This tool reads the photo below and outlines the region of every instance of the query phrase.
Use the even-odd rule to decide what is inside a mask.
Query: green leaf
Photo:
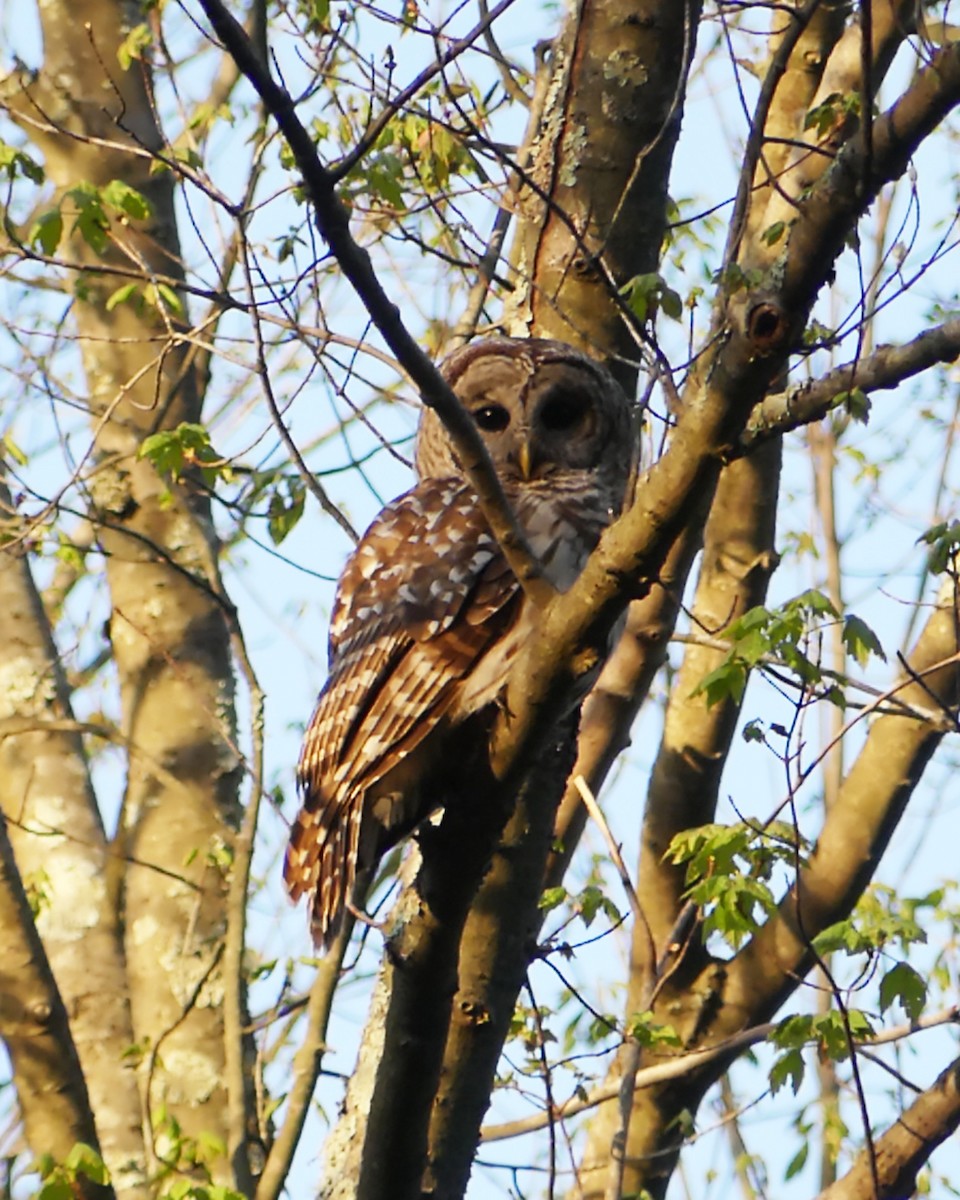
[[[178,477],[182,469],[184,460],[182,443],[178,431],[164,430],[146,437],[138,450],[138,458],[150,460],[159,472]]]
[[[807,1014],[792,1014],[780,1022],[770,1034],[768,1040],[778,1047],[785,1048],[801,1048],[811,1040],[813,1018]]]
[[[804,1059],[799,1049],[792,1049],[777,1059],[769,1072],[769,1077],[771,1092],[775,1095],[788,1081],[795,1096],[798,1092],[804,1078],[805,1068]]]
[[[297,476],[283,479],[270,496],[267,512],[268,520],[268,530],[275,545],[279,545],[299,522],[303,515],[305,503],[305,488],[301,479]]]
[[[862,619],[853,614],[849,614],[844,621],[842,632],[842,640],[847,651],[857,662],[862,667],[866,665],[872,653],[886,662],[886,656],[876,634]]]
[[[13,180],[18,172],[37,184],[41,184],[45,180],[44,168],[25,152],[0,140],[0,171],[5,171],[9,179]]]
[[[198,1136],[198,1144],[204,1160],[211,1161],[226,1156],[226,1146],[222,1139],[209,1132],[201,1132]]]
[[[598,912],[602,911],[613,922],[620,920],[620,914],[616,907],[599,887],[590,884],[582,890],[576,900],[576,908],[585,926],[590,927]]]
[[[835,1062],[845,1061],[850,1055],[853,1043],[867,1039],[873,1034],[873,1029],[866,1015],[858,1009],[848,1009],[845,1017],[839,1010],[831,1010],[812,1018],[811,1033],[818,1043],[821,1052]]]
[[[813,939],[813,946],[818,955],[826,955],[843,951],[848,954],[863,953],[873,948],[869,940],[857,928],[852,919],[846,919],[826,928]]]
[[[881,1012],[885,1012],[894,1001],[898,1002],[909,1020],[914,1021],[921,1016],[927,1000],[927,985],[918,972],[906,962],[900,962],[886,972],[880,983],[879,995]]]
[[[117,57],[121,67],[125,71],[129,69],[133,61],[142,59],[144,50],[152,43],[152,37],[149,27],[142,23],[132,28],[117,50]]]
[[[703,695],[708,708],[729,699],[738,705],[742,701],[748,678],[747,670],[743,663],[735,661],[731,658],[709,673],[702,679],[692,695]]]
[[[743,824],[725,825],[714,823],[682,831],[672,839],[665,857],[676,864],[689,862],[688,879],[707,874],[729,874],[740,869],[738,859],[750,844],[754,832]]]
[[[762,234],[762,239],[766,244],[771,246],[777,243],[782,238],[786,228],[785,222],[781,221],[777,221],[769,226]]]
[[[319,26],[325,26],[329,24],[330,4],[330,0],[310,0],[309,5],[311,16],[311,20]]]
[[[540,910],[544,912],[549,912],[561,905],[566,899],[568,894],[566,888],[561,886],[545,889],[540,898],[539,903]]]
[[[669,287],[661,275],[657,273],[644,273],[631,278],[620,290],[631,310],[639,322],[644,323],[658,305],[667,316],[679,321],[683,316],[683,302],[678,293]]]
[[[119,305],[139,296],[139,285],[135,283],[128,283],[116,289],[107,299],[105,303],[105,307],[106,311],[111,312]]]
[[[626,1033],[643,1047],[651,1049],[680,1048],[683,1042],[673,1026],[656,1021],[652,1012],[646,1011],[633,1014],[627,1022]]]
[[[95,253],[101,255],[106,248],[108,240],[109,221],[100,206],[91,204],[81,210],[77,217],[74,228]]]
[[[28,242],[32,245],[39,244],[44,253],[49,256],[55,253],[60,243],[63,232],[63,218],[61,212],[58,208],[42,214],[35,222],[28,233]]]
[[[853,420],[861,424],[867,424],[872,405],[868,396],[861,388],[856,387],[850,390],[838,392],[832,399],[831,408],[843,407]]]
[[[788,602],[787,608],[793,607],[816,615],[837,618],[839,615],[834,605],[827,595],[818,589],[809,589]]]
[[[195,423],[184,422],[172,430],[162,430],[145,438],[138,451],[138,458],[150,460],[160,473],[178,480],[187,467],[199,467],[204,481],[212,487],[219,477],[228,480],[231,476],[230,466],[216,454],[211,444],[208,432],[203,426]]]
[[[680,321],[683,314],[683,302],[679,294],[674,290],[663,284],[661,294],[660,306],[665,315],[676,321]]]
[[[960,548],[960,521],[937,523],[917,540],[930,546],[928,562],[932,573],[939,574],[945,571],[955,559]]]
[[[718,933],[736,949],[743,940],[758,929],[762,912],[770,915],[776,911],[776,902],[770,889],[759,880],[736,874],[711,876],[697,883],[688,890],[688,897],[707,911],[703,924],[704,934]]]
[[[860,111],[860,98],[857,92],[844,93],[834,92],[827,96],[825,100],[808,111],[804,123],[804,130],[815,128],[820,139],[849,116],[857,116]]]
[[[46,1180],[41,1186],[35,1197],[35,1200],[74,1200],[75,1193],[73,1185],[65,1179],[58,1177]]]
[[[114,179],[105,185],[101,190],[101,197],[103,202],[137,220],[146,220],[152,213],[152,206],[147,198],[131,186],[123,181]]]
[[[798,1151],[790,1161],[786,1168],[784,1177],[785,1181],[788,1181],[800,1173],[805,1165],[809,1154],[809,1142],[805,1141]]]
[[[109,1183],[109,1173],[102,1159],[95,1149],[86,1143],[79,1142],[74,1145],[67,1156],[64,1165],[67,1170],[75,1174],[82,1174],[94,1182],[103,1185]]]
[[[177,293],[167,284],[160,282],[146,284],[143,293],[144,302],[152,307],[169,312],[175,315],[181,315],[183,311],[183,306]]]

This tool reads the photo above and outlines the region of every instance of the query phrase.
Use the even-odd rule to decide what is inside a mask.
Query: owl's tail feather
[[[294,902],[312,893],[310,909],[310,929],[315,946],[323,953],[327,953],[340,930],[346,905],[354,901],[362,810],[362,805],[356,799],[337,814],[340,818],[327,825],[322,818],[330,812],[301,810],[291,833],[284,864],[284,879],[289,896]]]
[[[321,851],[317,886],[312,901],[310,916],[310,928],[314,943],[323,953],[327,952],[340,930],[347,901],[352,898],[356,872],[356,853],[351,854],[349,833],[343,822],[337,822],[328,832]]]

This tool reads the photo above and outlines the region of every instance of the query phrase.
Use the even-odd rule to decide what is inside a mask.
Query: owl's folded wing
[[[461,481],[441,480],[422,483],[384,509],[356,548],[341,577],[331,625],[330,673],[308,727],[297,771],[303,806],[292,831],[283,875],[293,900],[316,889],[313,923],[320,940],[328,942],[355,880],[366,794],[388,775],[392,778],[456,704],[465,680],[516,619],[520,589],[487,527],[471,489]],[[399,816],[409,826],[410,813]]]

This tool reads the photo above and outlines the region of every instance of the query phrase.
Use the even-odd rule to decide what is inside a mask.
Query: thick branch
[[[853,20],[844,27],[844,5],[819,4],[811,22],[809,45],[805,47],[808,71],[818,84],[812,93],[801,87],[802,107],[796,103],[798,96],[778,89],[774,117],[763,130],[764,137],[784,137],[784,143],[764,149],[758,183],[765,177],[765,185],[757,197],[761,201],[751,214],[752,248],[762,246],[757,236],[779,220],[789,223],[795,215],[797,198],[810,188],[826,173],[836,151],[858,124],[843,105],[835,105],[836,114],[826,128],[805,125],[807,110],[831,102],[835,96],[849,97],[856,92],[861,98],[861,107],[866,113],[897,51],[913,23],[916,0],[873,0],[871,5],[869,79],[864,81],[863,35],[860,21]],[[872,157],[872,125],[860,126],[867,161]],[[803,69],[801,61],[794,72],[794,80]],[[863,102],[865,83],[870,98]]]
[[[513,332],[557,337],[614,359],[613,368],[629,391],[635,381],[639,334],[624,318],[619,289],[634,275],[657,270],[664,228],[667,179],[682,116],[687,73],[694,50],[701,9],[700,0],[600,1],[577,5],[554,49],[554,65],[545,105],[545,116],[520,195],[520,224],[511,256],[516,286],[504,315]]]
[[[785,271],[782,294],[789,310],[796,303],[806,313],[805,299],[822,279],[824,258],[832,264],[843,247],[844,239],[859,214],[865,211],[885,184],[901,176],[918,146],[960,101],[960,45],[955,44],[936,52],[895,104],[873,123],[869,156],[860,133],[842,148],[833,164],[809,195],[799,201],[790,218],[792,223],[784,263]],[[819,260],[811,260],[810,255],[820,255]]]
[[[869,1155],[864,1150],[847,1173],[818,1195],[817,1200],[897,1200],[915,1193],[918,1173],[932,1154],[960,1125],[960,1058],[958,1058],[918,1097],[883,1135],[875,1138],[873,1144],[874,1160],[879,1191],[875,1189],[874,1174]]]
[[[123,953],[110,881],[122,871],[122,863],[110,855],[93,792],[79,728],[74,725],[62,668],[26,556],[15,543],[0,552],[0,610],[4,615],[4,636],[0,643],[0,715],[6,736],[0,737],[0,808],[12,820],[11,839],[21,874],[41,887],[46,898],[35,921],[70,1017],[72,1036],[84,1070],[86,1091],[96,1113],[102,1151],[119,1197],[146,1196],[146,1170],[136,1073],[126,1053],[134,1039]],[[46,1103],[41,1093],[18,1092],[22,1108]],[[9,492],[0,484],[0,505],[9,506]],[[10,533],[20,525],[16,520],[8,521]]]
[[[751,413],[739,442],[739,450],[744,451],[768,437],[791,430],[820,419],[835,407],[842,394],[858,388],[867,393],[892,388],[937,364],[954,362],[960,354],[960,318],[953,318],[920,334],[910,342],[900,345],[881,344],[867,357],[839,366],[818,379],[798,383],[765,398]]]
[[[0,813],[0,1033],[9,1052],[28,1144],[36,1155],[47,1154],[61,1164],[77,1142],[84,1142],[98,1149],[97,1135],[81,1067],[68,1025],[66,1011],[47,962],[13,856],[5,818]],[[85,1200],[107,1200],[114,1195],[113,1188],[96,1185],[79,1174],[75,1194]]]
[[[370,1093],[352,1089],[346,1120],[360,1123],[363,1152],[356,1191],[358,1200],[376,1200],[386,1194],[402,1199],[422,1195],[425,1168],[435,1171],[429,1188],[437,1198],[459,1196],[466,1181],[480,1119],[488,1101],[492,1078],[474,1077],[473,1101],[482,1093],[474,1126],[456,1128],[456,1136],[470,1141],[468,1154],[428,1154],[427,1133],[439,1081],[448,1025],[467,1021],[481,1038],[499,1030],[512,1013],[515,991],[494,1011],[483,1010],[456,996],[458,952],[464,920],[512,805],[542,828],[540,872],[531,866],[533,895],[524,897],[523,913],[534,908],[554,812],[548,800],[558,801],[564,775],[557,778],[552,753],[523,782],[511,776],[502,781],[494,780],[483,758],[483,740],[477,729],[467,735],[470,758],[451,747],[446,784],[439,793],[454,796],[438,826],[426,825],[419,833],[424,858],[415,888],[406,893],[404,919],[390,946],[377,989],[379,1017],[384,1026],[370,1055],[378,1059]],[[526,965],[526,925],[515,916],[515,967],[518,961],[521,978]],[[514,815],[507,830],[506,840],[519,818]]]

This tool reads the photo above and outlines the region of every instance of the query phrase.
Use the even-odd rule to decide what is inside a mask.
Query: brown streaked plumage
[[[330,632],[329,674],[307,729],[297,774],[303,805],[292,829],[283,874],[292,900],[310,895],[313,940],[326,949],[338,930],[345,906],[352,902],[357,876],[442,803],[444,797],[424,795],[421,785],[443,752],[446,734],[498,697],[517,651],[534,630],[535,618],[489,529],[436,414],[425,409],[417,439],[418,485],[384,508],[359,542],[339,581]],[[479,427],[518,519],[553,583],[563,591],[575,580],[604,527],[620,509],[633,457],[634,441],[628,403],[611,377],[595,363],[561,342],[499,338],[471,344],[443,363],[443,372]]]

